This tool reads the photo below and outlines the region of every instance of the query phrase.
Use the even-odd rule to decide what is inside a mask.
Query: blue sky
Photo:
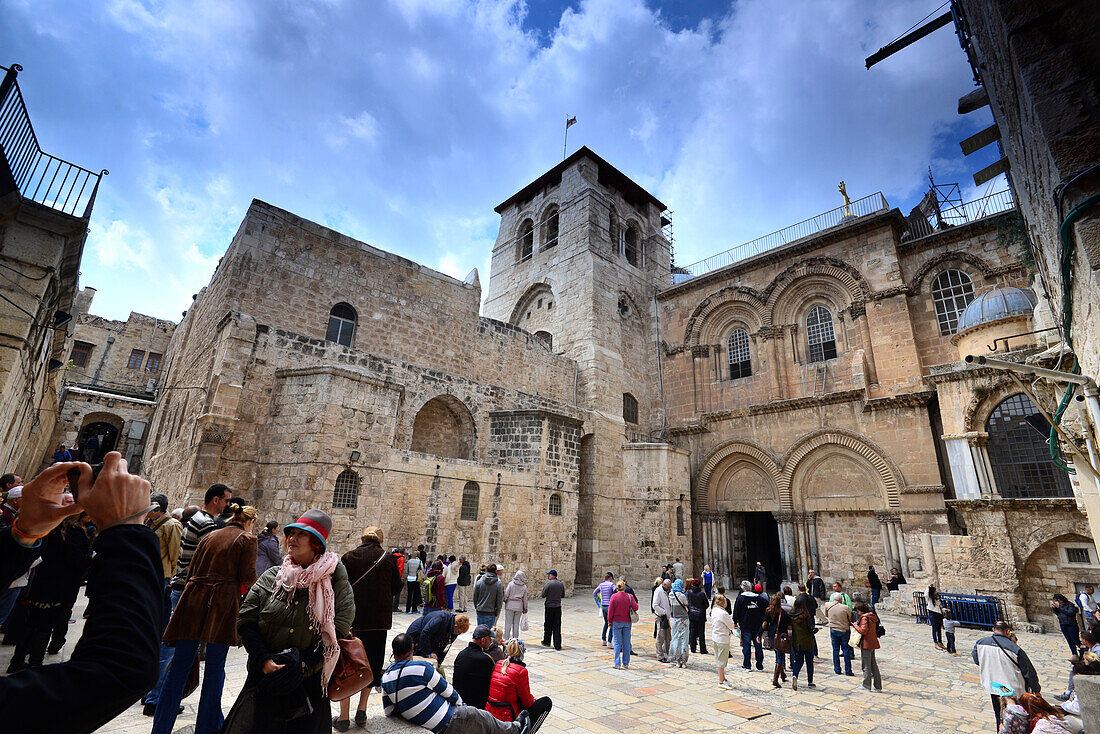
[[[744,0],[734,3],[657,0],[510,1],[506,0],[247,0],[108,0],[100,2],[0,0],[2,63],[22,63],[20,83],[40,140],[47,151],[87,167],[111,169],[97,201],[80,281],[98,289],[94,312],[121,319],[131,310],[176,320],[209,278],[253,196],[460,278],[477,266],[485,283],[497,222],[493,206],[561,159],[563,119],[576,114],[568,147],[587,145],[653,192],[674,210],[677,262],[686,264],[839,205],[836,183],[843,178],[853,199],[878,191],[906,212],[922,196],[929,164],[939,180],[964,182],[996,156],[993,148],[963,160],[957,141],[991,123],[988,109],[959,118],[955,103],[974,83],[951,29],[943,29],[867,72],[862,59],[935,8],[936,1]]]

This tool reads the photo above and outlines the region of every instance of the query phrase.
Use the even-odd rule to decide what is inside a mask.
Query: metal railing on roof
[[[853,221],[859,218],[889,210],[889,206],[883,193],[879,192],[851,202],[848,206],[841,206],[720,253],[677,270],[672,277],[673,284],[681,283],[704,274],[766,252],[777,249],[830,228]]]
[[[105,169],[97,173],[49,154],[41,149],[29,117],[16,77],[22,67],[13,63],[10,68],[0,67],[6,72],[0,85],[0,155],[21,195],[25,198],[60,212],[85,219],[89,218],[93,207],[101,178],[109,172]]]
[[[1006,189],[965,202],[959,196],[935,197],[936,191],[929,192],[919,206],[914,209],[906,219],[906,230],[902,237],[903,241],[913,240],[990,216],[1015,209],[1016,205],[1011,190]],[[948,188],[940,185],[940,189]]]

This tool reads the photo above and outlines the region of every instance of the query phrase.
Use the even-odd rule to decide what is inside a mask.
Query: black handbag
[[[879,622],[876,627],[876,636],[880,638],[886,636],[886,628]]]

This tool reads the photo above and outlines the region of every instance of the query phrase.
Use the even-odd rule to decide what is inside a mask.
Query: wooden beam
[[[969,155],[982,148],[1000,139],[1001,135],[998,127],[995,123],[960,142],[960,146],[964,155]]]
[[[953,17],[950,11],[930,21],[924,25],[881,48],[865,60],[866,68],[870,69],[874,64],[890,56],[951,22]]]
[[[973,177],[976,186],[980,186],[987,182],[996,176],[1005,173],[1009,170],[1009,164],[1007,158],[1001,158],[1000,160],[975,173]]]
[[[989,105],[988,93],[982,85],[958,99],[958,114],[963,115]]]

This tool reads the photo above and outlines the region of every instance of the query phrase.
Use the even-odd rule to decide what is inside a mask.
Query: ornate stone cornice
[[[706,424],[699,423],[673,427],[669,427],[669,433],[674,436],[693,435],[708,433],[711,431]]]
[[[766,340],[777,339],[783,337],[783,331],[785,327],[780,325],[774,325],[770,326],[762,326],[755,334],[759,339]]]
[[[863,408],[864,412],[873,412],[879,410],[912,407],[923,407],[936,395],[935,391],[922,391],[918,392],[906,393],[900,395],[869,399]]]
[[[896,511],[887,511],[879,510],[874,513],[877,520],[882,524],[897,523],[901,521],[900,513]]]
[[[866,302],[862,301],[857,302],[853,302],[847,309],[852,319],[863,317],[866,313]]]
[[[943,494],[946,490],[946,486],[942,485],[910,485],[901,488],[901,494],[919,495],[920,494]]]
[[[947,500],[946,504],[957,509],[968,510],[983,510],[1000,509],[1023,510],[1047,510],[1072,511],[1084,514],[1077,506],[1075,498],[1020,498],[1016,499],[994,498],[984,498],[980,499]]]
[[[199,443],[205,444],[226,445],[231,437],[233,427],[237,420],[231,417],[207,413],[200,416],[197,421],[200,431]]]
[[[864,398],[865,394],[863,390],[857,389],[831,393],[817,397],[805,397],[771,402],[763,404],[750,406],[742,409],[704,413],[701,418],[706,424],[751,416],[785,412],[831,404],[855,402]]]

